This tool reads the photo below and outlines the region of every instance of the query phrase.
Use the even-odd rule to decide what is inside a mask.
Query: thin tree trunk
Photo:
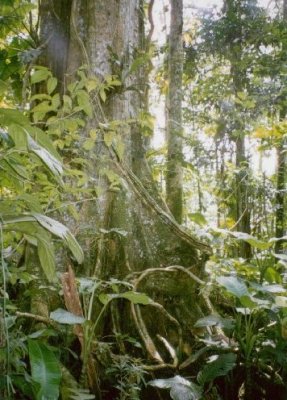
[[[285,144],[285,140],[281,138],[281,141],[277,149],[277,184],[276,199],[275,197],[276,203],[276,209],[275,220],[276,218],[275,227],[275,234],[276,238],[281,238],[284,236],[285,228],[285,175],[286,165]],[[275,245],[275,253],[281,253],[283,249],[283,241],[278,240]]]
[[[182,0],[171,0],[171,19],[169,41],[168,69],[169,85],[167,101],[167,144],[168,148],[167,161],[166,186],[166,191],[167,205],[178,222],[182,223],[183,197],[183,187],[182,148],[183,144],[182,135],[182,89],[183,57],[182,30],[183,22],[183,5]]]
[[[285,151],[286,143],[286,139],[282,138],[277,149],[277,180],[276,203],[275,226],[275,234],[276,238],[280,238],[284,236],[285,230],[285,192],[286,170],[286,155]],[[286,100],[287,99],[283,98],[279,117],[281,121],[285,119],[287,111],[287,108],[285,104]],[[275,245],[275,253],[281,253],[283,249],[283,241],[278,240]],[[287,19],[287,0],[283,0],[283,20],[286,21]],[[286,57],[287,51],[286,45],[287,44],[283,43],[283,57],[287,58]]]
[[[244,121],[242,121],[242,106],[236,103],[237,114],[235,147],[236,145],[236,159],[235,161],[237,172],[235,180],[236,186],[236,230],[249,234],[251,230],[250,225],[250,212],[248,198],[248,176],[249,164],[246,157],[245,142],[245,130]],[[246,72],[240,64],[242,57],[242,33],[240,23],[231,34],[230,41],[230,54],[231,72],[234,90],[234,95],[237,96],[237,93],[244,91],[246,79]],[[231,0],[226,0],[225,4],[227,17],[229,20],[233,20],[235,16],[238,21],[239,19],[240,1],[236,3]],[[249,259],[251,256],[251,248],[250,244],[244,241],[240,241],[238,255],[244,258]]]

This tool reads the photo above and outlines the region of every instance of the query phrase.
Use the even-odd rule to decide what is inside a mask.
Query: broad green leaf
[[[104,305],[108,304],[110,301],[116,298],[119,298],[118,294],[113,294],[115,293],[110,294],[102,293],[98,296],[100,302]]]
[[[220,376],[225,376],[235,367],[237,358],[236,354],[232,353],[228,353],[226,354],[222,354],[218,356],[216,360],[206,364],[204,368],[198,373],[197,380],[200,385],[204,385],[212,381],[216,378]]]
[[[249,296],[249,293],[247,287],[244,282],[235,277],[231,276],[228,277],[222,276],[216,279],[219,284],[225,287],[227,291],[239,298],[239,299],[244,296]]]
[[[102,293],[99,295],[99,299],[101,303],[105,305],[109,302],[114,299],[121,299],[123,298],[128,300],[134,304],[140,304],[145,305],[150,304],[152,303],[152,299],[151,299],[145,294],[132,291],[127,291],[129,292],[119,293],[112,293],[110,294]]]
[[[51,102],[49,101],[42,101],[42,102],[38,104],[34,107],[33,106],[32,112],[35,113],[43,113],[43,115],[44,115],[49,112],[54,110],[54,107],[51,106]]]
[[[46,229],[63,240],[71,251],[79,264],[83,263],[84,255],[82,250],[75,238],[66,226],[55,220],[41,214],[35,213],[30,214]]]
[[[29,150],[37,155],[50,171],[59,182],[61,182],[61,176],[63,172],[63,168],[62,165],[59,160],[54,157],[51,153],[44,148],[40,146],[33,140],[29,134],[28,139],[28,144]]]
[[[260,240],[253,236],[243,232],[232,232],[234,231],[230,232],[231,235],[239,240],[243,240],[248,243],[253,247],[257,248],[261,250],[266,250],[272,246],[272,243]]]
[[[61,162],[61,158],[59,154],[56,150],[52,142],[46,132],[43,131],[37,127],[34,127],[30,126],[26,128],[26,132],[41,146],[45,149],[54,157],[60,162]]]
[[[11,124],[8,129],[9,136],[11,137],[13,141],[16,148],[16,149],[23,150],[27,150],[28,142],[27,133],[25,129],[23,129],[23,127],[17,124]]]
[[[25,126],[29,125],[29,121],[27,117],[22,113],[19,111],[14,109],[10,109],[0,108],[0,125],[5,126],[9,126],[13,124],[24,126]]]
[[[20,232],[25,235],[26,235],[28,240],[31,236],[32,241],[29,242],[32,244],[38,245],[37,239],[40,238],[40,240],[46,240],[49,244],[49,233],[37,223],[33,217],[24,215],[20,215],[16,217],[11,216],[7,215],[2,215],[3,229],[10,231]]]
[[[240,297],[240,301],[243,307],[251,309],[255,308],[257,305],[257,303],[253,301],[253,299],[252,297],[248,295],[243,295],[245,296]]]
[[[145,294],[132,291],[130,291],[123,293],[119,294],[119,297],[124,298],[135,304],[139,304],[146,305],[152,303],[152,299],[151,299]]]
[[[16,159],[16,154],[8,154],[3,161],[3,164],[6,163],[7,173],[8,172],[12,173],[13,170],[20,178],[28,179],[30,177],[29,176],[26,170],[23,165],[25,164],[21,163],[18,163]]]
[[[49,95],[48,94],[40,93],[41,94],[36,94],[31,97],[31,101],[37,100],[41,101],[46,100],[51,101],[52,97]]]
[[[59,93],[56,93],[52,98],[52,106],[55,111],[57,110],[61,103],[60,98],[60,97]]]
[[[67,95],[63,95],[63,98],[64,108],[69,111],[72,109],[72,101],[71,97]]]
[[[173,400],[197,400],[201,399],[202,394],[202,390],[199,386],[192,382],[178,375],[172,378],[162,379],[156,379],[148,382],[148,385],[161,389],[170,389],[170,395]]]
[[[79,90],[77,93],[77,98],[78,104],[81,108],[87,115],[87,116],[92,117],[93,113],[93,110],[90,101],[89,96],[87,92],[83,90]]]
[[[217,326],[228,329],[232,329],[234,326],[234,320],[232,319],[223,318],[217,315],[209,315],[209,316],[202,318],[199,319],[194,325],[194,327],[200,327]]]
[[[264,274],[264,278],[269,282],[271,283],[275,282],[276,283],[280,283],[282,282],[282,278],[280,274],[276,269],[272,267],[268,267],[265,272]]]
[[[88,92],[90,92],[98,87],[99,83],[97,79],[95,78],[91,78],[93,79],[90,79],[86,81],[85,86]]]
[[[41,239],[46,233],[45,229],[47,230],[56,236],[62,239],[71,251],[79,264],[83,262],[84,257],[83,252],[81,248],[75,238],[71,233],[68,228],[59,222],[53,219],[38,213],[29,213],[14,217],[7,215],[2,216],[3,225],[5,229],[13,230],[17,231],[34,236]]]
[[[60,308],[50,313],[50,318],[55,321],[62,324],[74,325],[75,324],[81,324],[85,322],[85,318],[74,314],[63,309]]]
[[[39,384],[40,388],[36,395],[36,400],[57,400],[59,397],[59,389],[61,378],[61,372],[60,368],[59,363],[53,352],[43,343],[37,340],[28,340],[29,357],[30,361],[31,369],[31,373],[33,380]]]
[[[41,82],[45,80],[50,76],[51,76],[51,72],[47,69],[46,68],[44,69],[39,69],[34,72],[31,77],[31,83],[34,84]]]
[[[47,82],[47,91],[49,95],[56,89],[58,81],[57,82],[57,78],[53,77],[50,77]]]
[[[37,247],[39,259],[43,270],[49,282],[55,282],[56,280],[56,274],[55,257],[52,244],[50,243],[46,240],[40,239],[38,235],[38,245]]]

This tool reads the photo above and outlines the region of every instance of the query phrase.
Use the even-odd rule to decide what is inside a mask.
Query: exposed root
[[[156,361],[161,364],[165,364],[159,353],[153,341],[148,332],[145,324],[139,310],[139,306],[132,303],[131,304],[131,310],[134,321],[138,331],[145,345],[146,350],[150,357],[155,361]]]

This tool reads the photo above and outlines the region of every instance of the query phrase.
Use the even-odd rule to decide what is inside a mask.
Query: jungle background
[[[286,399],[287,357],[286,216],[287,0],[232,0],[199,2],[184,0],[0,0],[0,245],[1,249],[0,300],[0,397],[6,400],[170,399],[179,400],[221,399]]]

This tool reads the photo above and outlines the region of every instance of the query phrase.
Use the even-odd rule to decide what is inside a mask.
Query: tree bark
[[[183,199],[183,172],[182,163],[183,159],[182,148],[183,144],[182,133],[182,95],[183,53],[182,33],[183,21],[183,4],[182,0],[171,0],[171,17],[169,41],[168,68],[168,73],[169,83],[167,99],[167,146],[168,150],[167,157],[166,188],[166,197],[168,207],[178,223],[182,223]]]

